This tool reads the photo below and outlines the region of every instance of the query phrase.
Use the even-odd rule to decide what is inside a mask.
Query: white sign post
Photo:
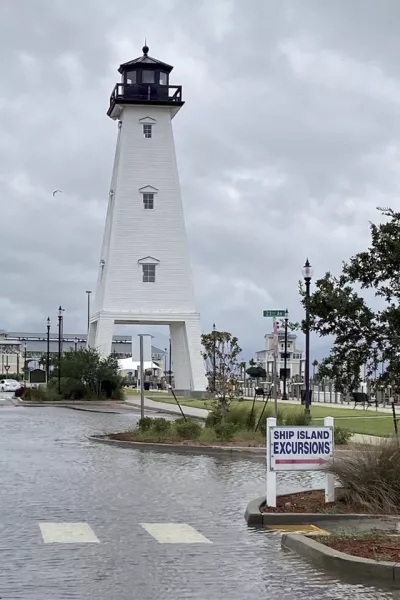
[[[334,421],[332,417],[325,417],[323,426],[319,427],[309,426],[276,426],[276,418],[267,418],[267,489],[266,500],[267,506],[276,507],[276,471],[312,471],[322,469],[326,461],[334,457]],[[325,502],[334,502],[334,478],[332,474],[325,473]]]

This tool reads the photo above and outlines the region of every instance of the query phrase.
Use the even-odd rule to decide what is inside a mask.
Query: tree
[[[213,330],[211,333],[202,335],[201,340],[203,347],[202,355],[206,366],[206,374],[208,381],[208,390],[215,394],[222,412],[222,418],[224,418],[234,394],[235,384],[239,374],[240,368],[238,357],[241,352],[241,349],[238,343],[238,338],[227,332]]]
[[[251,377],[257,379],[261,379],[259,378],[265,379],[267,376],[266,369],[260,366],[250,366],[246,371],[247,374]]]
[[[76,351],[72,350],[63,353],[61,359],[62,396],[66,398],[74,398],[78,399],[86,397],[118,397],[122,394],[123,380],[119,373],[118,363],[113,356],[101,358],[97,350],[93,348],[83,348]],[[57,385],[59,364],[58,357],[53,360],[55,367],[51,375],[51,382]]]
[[[386,219],[382,224],[370,224],[371,244],[368,250],[359,253],[343,264],[341,274],[337,277],[328,272],[320,279],[316,281],[315,290],[309,297],[310,328],[322,337],[333,336],[334,340],[330,355],[322,361],[319,367],[319,376],[333,378],[339,391],[351,391],[358,388],[361,378],[361,371],[364,366],[368,379],[378,370],[378,365],[384,363],[386,368],[372,383],[377,386],[392,385],[396,394],[400,392],[400,278],[399,274],[400,258],[400,213],[388,208],[377,208]],[[300,285],[304,308],[307,301],[304,290]],[[374,297],[373,306],[369,305],[363,291],[370,299]]]

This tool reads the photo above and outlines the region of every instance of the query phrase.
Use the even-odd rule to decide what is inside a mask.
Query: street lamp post
[[[171,338],[169,338],[169,385],[172,386],[172,362],[171,345]]]
[[[165,380],[166,382],[167,366],[167,348],[165,348],[164,363],[164,374]]]
[[[287,308],[285,312],[284,327],[284,366],[283,387],[283,391],[282,400],[288,400],[287,393],[287,362],[288,340],[288,320],[289,314]]]
[[[303,275],[305,283],[306,295],[305,318],[305,367],[304,371],[305,385],[305,414],[310,418],[310,406],[311,402],[310,391],[310,308],[309,304],[310,296],[310,285],[313,272],[308,258],[303,268]]]
[[[213,393],[216,394],[216,326],[214,322],[213,327]]]
[[[77,352],[78,346],[78,342],[79,342],[78,338],[75,337],[74,340],[74,351]]]
[[[88,290],[86,290],[87,298],[87,335],[89,339],[90,316],[90,303],[91,295],[92,291]]]
[[[61,394],[61,371],[62,349],[62,340],[63,330],[62,332],[63,326],[63,313],[64,309],[60,305],[58,311],[58,393]]]
[[[27,344],[25,340],[24,345],[24,387],[26,387],[27,371]]]
[[[47,342],[46,363],[46,381],[48,382],[49,378],[50,366],[50,328],[51,322],[49,316],[47,319]]]

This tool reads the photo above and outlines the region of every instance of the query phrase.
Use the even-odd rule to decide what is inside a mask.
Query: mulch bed
[[[370,537],[356,538],[358,537],[334,537],[314,538],[319,542],[335,550],[359,557],[383,561],[389,561],[398,562],[400,559],[400,539],[383,535],[376,538]]]
[[[325,503],[325,492],[321,490],[308,491],[283,495],[277,497],[277,507],[270,507],[263,504],[260,508],[261,512],[276,513],[321,513],[326,512],[349,513],[357,513],[361,514],[367,511],[361,510],[359,506],[348,504],[338,499],[334,502],[329,503]]]

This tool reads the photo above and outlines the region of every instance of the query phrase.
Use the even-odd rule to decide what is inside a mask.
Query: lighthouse
[[[107,115],[118,123],[118,132],[96,290],[90,322],[88,344],[97,348],[103,357],[111,353],[112,337],[115,324],[155,325],[169,325],[172,361],[176,389],[185,392],[205,391],[206,387],[205,369],[201,351],[201,333],[200,316],[196,308],[172,127],[172,120],[183,106],[182,85],[169,85],[172,66],[149,56],[149,49],[145,44],[142,56],[119,66],[121,81],[114,86]]]

